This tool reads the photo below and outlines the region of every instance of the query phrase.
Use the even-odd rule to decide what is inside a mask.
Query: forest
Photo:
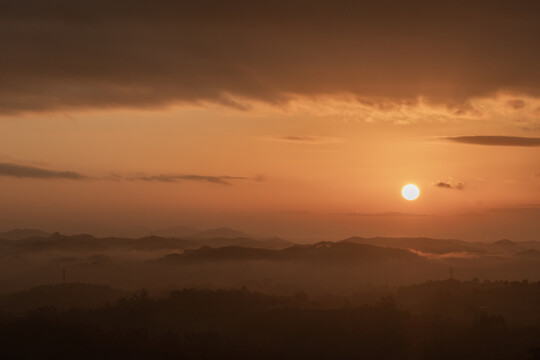
[[[210,290],[192,288],[176,290],[162,296],[143,290],[128,294],[103,286],[83,284],[64,284],[33,288],[23,292],[3,296],[0,320],[0,347],[5,358],[16,359],[256,359],[540,359],[540,283],[518,282],[490,282],[446,280],[401,287],[371,294],[378,300],[370,304],[365,293],[343,297],[333,296],[311,296],[301,291],[289,296],[268,295],[243,288]],[[25,298],[42,299],[24,307]],[[94,298],[94,304],[82,304],[81,299]]]

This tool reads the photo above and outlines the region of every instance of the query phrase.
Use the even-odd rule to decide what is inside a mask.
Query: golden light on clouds
[[[421,6],[422,14],[400,1],[391,6],[350,2],[346,7],[317,1],[295,8],[283,3],[273,11],[255,11],[261,4],[231,1],[224,8],[173,2],[167,7],[132,7],[129,16],[103,1],[75,4],[68,18],[61,5],[47,6],[36,0],[13,3],[1,13],[0,27],[13,37],[0,39],[6,58],[1,67],[5,75],[0,85],[0,228],[40,226],[53,232],[71,225],[79,232],[91,232],[121,223],[150,229],[180,225],[234,226],[259,234],[265,221],[283,237],[293,232],[284,229],[298,226],[298,233],[341,235],[425,235],[490,239],[495,215],[490,209],[510,209],[501,234],[536,240],[540,194],[540,96],[536,12],[504,1],[487,16],[484,4],[477,3],[459,11],[452,4]],[[396,201],[406,178],[423,185],[421,202]],[[369,214],[361,219],[327,217],[324,221],[307,216],[303,226],[290,212],[305,214]],[[484,230],[455,218],[464,214],[481,214],[486,218]],[[418,213],[440,218],[440,226],[428,225]],[[72,213],[85,221],[80,227],[64,219]],[[277,225],[268,214],[285,214]],[[516,26],[516,18],[527,19],[525,27]],[[412,214],[420,225],[408,228]],[[403,198],[418,198],[418,188]],[[39,18],[27,11],[39,8]]]

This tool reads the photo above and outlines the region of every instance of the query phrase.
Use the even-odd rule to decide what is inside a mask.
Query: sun
[[[403,197],[407,200],[411,201],[417,199],[420,193],[419,189],[416,185],[412,184],[408,184],[403,187],[402,192],[401,192]]]

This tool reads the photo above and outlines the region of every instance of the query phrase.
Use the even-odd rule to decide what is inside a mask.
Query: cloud
[[[58,171],[45,169],[37,167],[7,163],[0,163],[0,177],[32,178],[37,179],[57,179],[80,180],[84,180],[89,178],[76,172],[70,171]]]
[[[247,180],[251,179],[258,182],[264,181],[264,177],[260,175],[253,178],[230,176],[217,176],[195,175],[191,174],[185,175],[168,175],[164,174],[158,175],[149,175],[125,176],[115,173],[111,173],[111,175],[103,178],[93,178],[108,181],[139,181],[169,183],[178,183],[182,181],[186,181],[205,182],[213,184],[226,185],[231,185],[231,181],[238,180]],[[37,179],[45,179],[90,180],[91,178],[76,172],[70,171],[60,171],[50,170],[38,167],[8,163],[0,163],[0,177],[30,178]]]
[[[192,175],[145,175],[141,176],[127,177],[124,179],[131,181],[161,182],[164,183],[177,183],[183,181],[187,181],[206,182],[214,184],[227,185],[231,185],[231,180],[245,180],[250,179],[245,177],[221,176],[214,176]]]
[[[132,0],[127,4],[106,0],[83,1],[61,0],[27,0],[23,1],[3,1],[0,5],[1,60],[0,113],[13,114],[28,111],[125,107],[147,108],[187,102],[214,102],[240,109],[249,109],[249,99],[273,104],[287,101],[295,96],[350,94],[354,96],[408,100],[421,97],[453,105],[457,109],[469,99],[490,95],[500,91],[517,91],[530,96],[540,96],[540,49],[538,41],[540,2],[528,0],[492,0],[488,8],[481,0],[459,4],[426,0],[336,1],[310,0],[270,1],[234,0],[187,0],[150,2],[142,0]]]
[[[324,144],[339,143],[343,141],[343,139],[335,137],[320,136],[302,135],[285,135],[281,136],[277,136],[269,138],[272,140],[286,142],[300,143],[311,144]]]
[[[390,212],[367,213],[361,213],[355,212],[345,213],[335,214],[338,215],[354,216],[363,217],[422,217],[433,216],[428,214],[427,214],[396,212],[392,212],[388,211]]]
[[[452,179],[448,179],[450,180],[439,180],[433,183],[433,185],[440,188],[451,189],[459,190],[463,190],[465,186],[463,182],[456,181]]]
[[[436,215],[420,213],[411,213],[391,211],[381,212],[366,213],[362,212],[355,212],[333,213],[321,213],[304,210],[289,210],[287,211],[279,211],[282,213],[289,214],[312,215],[316,216],[323,215],[341,216],[354,217],[382,218],[394,217],[431,217]]]
[[[507,103],[508,106],[515,110],[519,110],[525,107],[527,104],[526,102],[520,99],[511,99],[513,100],[508,100]]]
[[[458,136],[454,137],[445,137],[444,139],[459,143],[480,145],[495,146],[512,146],[531,147],[540,146],[540,138],[532,137],[503,136],[502,136]]]

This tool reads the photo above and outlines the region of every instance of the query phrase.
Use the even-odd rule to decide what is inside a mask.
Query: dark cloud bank
[[[540,138],[532,137],[499,136],[458,136],[454,137],[448,137],[444,139],[459,143],[479,145],[498,146],[512,146],[531,147],[540,146]]]
[[[434,101],[453,104],[465,101],[468,97],[491,94],[502,89],[536,95],[540,94],[540,21],[540,2],[533,0],[455,1],[399,0],[355,1],[322,1],[318,0],[260,1],[234,0],[122,1],[22,0],[0,2],[0,77],[0,113],[6,114],[24,111],[40,111],[67,108],[132,107],[157,106],[173,102],[213,101],[243,109],[247,107],[233,100],[235,96],[271,102],[285,101],[291,94],[310,95],[351,93],[361,97],[379,96],[400,99],[425,96]]]

